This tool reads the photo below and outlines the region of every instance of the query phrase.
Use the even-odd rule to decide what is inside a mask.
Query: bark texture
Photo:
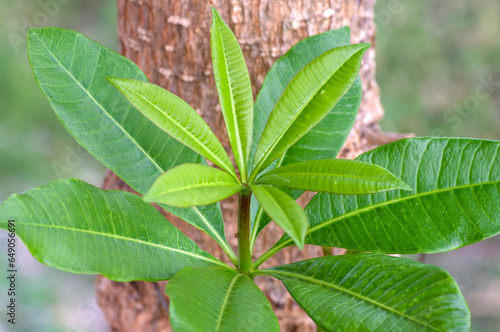
[[[134,61],[147,75],[150,81],[165,88],[187,101],[208,123],[229,151],[229,147],[214,81],[211,62],[209,30],[211,21],[210,6],[215,6],[234,32],[242,47],[248,66],[255,95],[258,91],[268,70],[276,59],[283,54],[294,44],[307,36],[347,25],[351,27],[351,43],[370,42],[375,45],[374,0],[214,0],[118,0],[119,30],[120,45],[122,54]],[[165,282],[153,283],[143,282],[117,283],[100,276],[96,283],[98,301],[113,331],[170,331],[168,322],[167,299],[163,294]],[[373,46],[365,56],[360,73],[363,85],[363,100],[356,123],[341,153],[342,158],[351,158],[387,140],[379,132],[377,123],[384,114],[379,99],[379,90],[375,80],[375,50]],[[280,321],[282,331],[316,331],[315,326],[303,311],[293,301],[279,282],[270,278],[258,277],[257,281],[271,302]],[[205,250],[222,259],[226,258],[213,240],[200,231],[171,216],[166,216],[177,226]],[[262,266],[278,265],[322,255],[321,247],[307,246],[303,251],[293,248],[285,249]],[[232,247],[236,249],[236,201],[234,197],[222,202],[227,237]],[[254,255],[255,259],[279,239],[281,232],[271,223],[258,238]],[[110,171],[103,185],[105,189],[132,190]]]

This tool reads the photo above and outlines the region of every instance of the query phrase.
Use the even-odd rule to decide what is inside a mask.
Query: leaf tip
[[[38,35],[38,32],[42,32],[52,30],[57,30],[55,29],[63,30],[58,28],[52,27],[32,27],[28,29],[28,34],[27,32],[28,37],[31,35]]]
[[[28,38],[32,35],[36,34],[36,30],[40,29],[38,28],[30,28],[29,27],[28,32],[27,34]]]
[[[211,7],[212,17],[212,21],[214,24],[216,19],[221,19],[220,15],[217,10],[214,6]]]
[[[415,190],[411,187],[411,186],[404,182],[405,181],[400,180],[398,185],[400,190],[411,191]]]
[[[371,43],[367,42],[363,43],[360,43],[360,47],[361,45],[363,49],[367,49],[371,47],[372,45]]]
[[[106,79],[107,81],[118,89],[120,90],[120,86],[121,87],[124,80],[125,79],[122,79],[114,77],[106,77]]]
[[[124,90],[122,89],[129,89],[133,86],[134,80],[130,79],[121,78],[113,77],[106,77],[106,80],[114,86],[123,93]]]
[[[154,200],[154,196],[148,192],[144,194],[142,198],[143,201],[149,203],[155,203]]]

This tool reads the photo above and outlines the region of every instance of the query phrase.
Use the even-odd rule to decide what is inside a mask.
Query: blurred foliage
[[[438,0],[378,0],[376,9],[377,35],[377,77],[386,114],[381,124],[384,131],[411,132],[418,135],[461,136],[500,139],[500,83],[493,87],[486,98],[477,98],[476,89],[492,75],[494,82],[500,82],[500,2],[496,0]],[[98,185],[103,178],[104,167],[87,154],[81,152],[77,144],[57,119],[33,78],[28,60],[25,41],[27,26],[56,26],[76,30],[113,49],[117,50],[116,23],[116,2],[109,0],[0,0],[0,77],[0,98],[1,102],[0,123],[0,202],[12,192],[22,192],[30,188],[59,178],[76,177]],[[25,249],[20,248],[20,277],[18,284],[21,290],[18,300],[23,322],[13,331],[89,331],[98,332],[102,322],[93,300],[93,276],[75,276],[45,267],[34,260]],[[427,263],[443,266],[456,278],[472,310],[474,331],[500,331],[500,255],[500,236],[453,252],[426,256]],[[0,322],[0,332],[12,331],[3,318]],[[6,289],[6,280],[1,278],[0,289]],[[46,4],[57,4],[57,9]]]
[[[76,30],[116,50],[117,46],[116,29],[116,2],[108,0],[104,1],[50,0],[39,1],[23,0],[0,0],[0,35],[2,39],[0,46],[1,59],[0,64],[0,90],[2,110],[0,114],[0,170],[2,185],[0,189],[0,200],[5,199],[11,192],[22,192],[32,187],[63,177],[79,177],[96,184],[100,182],[104,169],[100,164],[87,154],[81,154],[76,141],[67,133],[54,114],[48,102],[41,92],[33,78],[27,55],[26,40],[27,27],[51,25]]]
[[[382,100],[386,113],[381,127],[388,131],[415,133],[419,136],[429,135],[438,136],[462,136],[495,139],[500,138],[500,50],[500,2],[493,0],[466,0],[442,1],[421,0],[417,1],[389,0],[379,0],[376,7],[377,39],[377,78],[380,84]],[[490,91],[480,86],[491,77],[496,84],[490,84]]]
[[[378,0],[376,8],[377,38],[377,78],[385,111],[385,117],[381,124],[383,130],[407,133],[414,133],[418,136],[455,136],[500,139],[500,19],[500,2],[495,0],[458,0],[450,1],[412,0]],[[500,331],[500,259],[500,236],[449,253],[426,255],[425,262],[443,267],[456,279],[471,309],[473,331],[488,332]],[[484,82],[492,79],[494,83],[485,88]]]
[[[60,123],[34,80],[27,56],[26,37],[28,27],[57,26],[78,31],[117,51],[116,2],[109,0],[44,0],[40,1],[24,0],[0,0],[0,77],[0,98],[1,102],[0,123],[0,202],[13,192],[20,192],[59,178],[76,177],[98,185],[102,180],[105,168],[93,158],[82,150]],[[76,276],[46,267],[36,261],[18,240],[17,247],[18,278],[17,283],[18,320],[16,326],[8,325],[3,317],[0,321],[0,332],[12,331],[67,332],[91,332],[105,331],[102,315],[96,306],[93,287],[95,276]],[[0,285],[2,292],[1,303],[6,303],[7,279],[1,278]],[[6,233],[2,232],[1,236],[3,245]]]

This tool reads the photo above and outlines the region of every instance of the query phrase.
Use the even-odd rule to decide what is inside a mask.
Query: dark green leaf
[[[413,138],[403,140],[375,149],[360,156],[358,160],[376,164],[387,169],[414,188],[414,191],[394,191],[370,195],[348,196],[325,194],[317,194],[305,209],[311,226],[306,237],[306,243],[326,246],[332,246],[373,252],[396,253],[430,253],[448,251],[471,244],[500,233],[500,142],[483,140],[444,138]],[[271,252],[294,243],[291,239],[282,238]]]
[[[278,321],[268,300],[253,281],[246,274],[238,274],[231,270],[219,268],[188,268],[182,270],[168,283],[166,292],[170,298],[170,314],[172,327],[175,332],[191,332],[195,331],[212,332],[252,332],[256,331],[275,332],[279,331]]]
[[[322,257],[259,271],[282,280],[293,298],[324,331],[378,331],[382,332],[391,331],[470,331],[470,314],[466,303],[456,283],[443,269],[402,258],[390,257],[378,254],[359,255],[333,256]]]
[[[267,74],[255,101],[254,112],[253,138],[249,164],[253,164],[253,156],[270,114],[289,82],[309,63],[325,52],[336,47],[350,45],[350,32],[348,26],[338,29],[332,30],[306,38],[297,43],[284,55],[275,62]],[[330,158],[335,158],[342,146],[355,120],[361,100],[361,84],[359,76],[349,91],[337,104],[325,119],[312,129],[292,147],[288,149],[281,161],[283,165],[299,161]]]
[[[199,249],[197,245],[171,224],[151,205],[143,202],[140,196],[120,191],[105,191],[79,180],[70,179],[57,181],[33,189],[21,195],[13,194],[0,205],[0,228],[7,229],[7,220],[11,219],[15,220],[17,234],[27,246],[34,257],[46,265],[73,273],[100,274],[117,281],[148,280],[164,280],[172,277],[181,269],[187,266],[226,266],[209,254]]]
[[[70,134],[89,152],[139,193],[144,194],[152,185],[154,180],[167,170],[179,164],[196,162],[206,164],[204,159],[157,127],[131,105],[120,92],[106,80],[107,75],[147,81],[146,77],[133,62],[76,32],[57,28],[31,29],[28,36],[29,56],[34,75],[42,91],[49,100],[55,112]],[[219,243],[235,262],[236,258],[225,239],[222,215],[219,204],[186,209],[163,206],[167,210],[207,233]]]
[[[254,125],[252,147],[249,164],[252,164],[252,159],[270,113],[286,87],[296,74],[300,71],[310,62],[323,53],[336,47],[348,45],[350,41],[350,32],[348,27],[329,31],[309,37],[297,43],[284,55],[275,62],[266,77],[255,102],[254,111]],[[286,151],[275,165],[282,166],[301,161],[320,159],[330,159],[335,158],[341,149],[355,121],[362,97],[361,81],[358,76],[353,85],[323,120]],[[258,205],[256,200],[252,200],[252,223],[251,244],[253,245],[258,234],[271,220]],[[285,190],[292,198],[296,199],[301,195],[302,191]]]
[[[301,162],[277,168],[266,173],[255,182],[258,184],[266,184],[298,189],[309,191],[324,192],[340,194],[364,194],[396,189],[411,190],[411,188],[388,171],[381,167],[367,163],[353,160],[339,159],[326,159],[324,160],[314,160]]]

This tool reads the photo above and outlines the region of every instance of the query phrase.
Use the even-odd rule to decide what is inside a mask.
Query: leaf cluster
[[[500,142],[457,138],[414,138],[395,142],[363,154],[355,160],[335,159],[356,119],[362,95],[358,73],[363,55],[370,44],[351,45],[348,27],[309,37],[294,46],[272,66],[255,101],[243,53],[234,35],[214,8],[210,37],[215,80],[233,158],[228,155],[214,133],[194,109],[177,96],[149,82],[136,64],[75,32],[54,28],[31,29],[28,36],[30,61],[37,82],[64,126],[84,148],[144,197],[120,191],[105,191],[77,179],[59,180],[10,197],[0,205],[0,227],[6,229],[8,219],[16,219],[18,233],[35,258],[52,267],[75,273],[99,273],[117,281],[171,279],[167,286],[172,327],[176,331],[279,331],[279,324],[269,303],[252,279],[263,274],[281,280],[295,300],[324,331],[469,331],[471,315],[455,281],[443,269],[383,254],[402,253],[436,253],[455,249],[500,233]],[[352,249],[363,253],[341,256],[328,256],[260,270],[259,266],[286,246],[306,244]],[[155,203],[211,236],[227,254],[234,268],[205,252],[169,222],[150,203]],[[238,241],[249,257],[234,254],[226,239],[219,201],[235,194],[240,195],[240,227],[245,227],[245,238]],[[285,233],[273,247],[253,262],[248,261],[258,234],[273,220]],[[295,200],[305,191],[318,192],[303,210]]]

